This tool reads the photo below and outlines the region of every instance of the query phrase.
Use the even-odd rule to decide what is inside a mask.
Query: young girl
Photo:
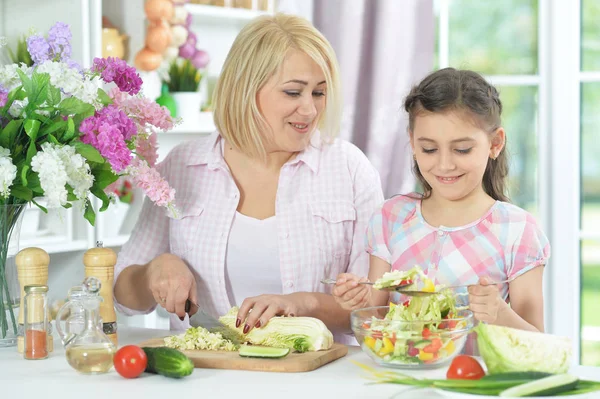
[[[469,306],[476,320],[525,330],[540,331],[544,330],[542,280],[543,268],[551,254],[549,242],[532,215],[510,203],[505,193],[508,164],[505,148],[506,136],[501,124],[502,105],[497,90],[474,72],[448,68],[434,72],[413,88],[405,100],[404,106],[409,116],[409,131],[414,160],[413,170],[423,189],[423,193],[396,196],[386,201],[371,217],[367,231],[367,250],[370,255],[369,281],[374,281],[390,270],[406,271],[418,265],[438,284],[450,285],[469,284]],[[350,309],[388,304],[390,294],[356,283],[364,280],[353,274],[339,274],[333,295],[343,308]],[[496,285],[492,282],[508,280],[512,282]]]

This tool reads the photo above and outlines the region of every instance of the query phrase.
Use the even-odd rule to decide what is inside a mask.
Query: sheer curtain
[[[341,136],[361,148],[380,172],[384,191],[386,197],[414,189],[414,179],[411,173],[412,158],[407,131],[407,119],[402,107],[402,101],[412,86],[433,69],[435,37],[435,23],[432,0],[313,0],[310,8],[304,5],[302,9],[311,11],[313,23],[333,45],[339,60],[342,78],[344,108]]]

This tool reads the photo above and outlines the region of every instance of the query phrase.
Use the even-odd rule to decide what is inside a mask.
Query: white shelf
[[[30,247],[37,247],[43,249],[50,254],[55,253],[75,252],[76,251],[87,250],[89,247],[87,240],[70,240],[64,236],[48,236],[32,239],[21,239],[19,243],[19,248],[22,249]]]
[[[212,112],[201,112],[199,117],[197,121],[193,121],[185,120],[179,125],[175,126],[171,131],[159,133],[162,135],[183,134],[210,134],[216,130],[213,120]]]
[[[241,8],[224,7],[194,4],[187,3],[184,7],[195,17],[212,20],[217,19],[226,20],[230,22],[246,22],[259,16],[264,15],[270,15],[267,11],[252,10]]]
[[[120,236],[112,237],[108,237],[101,240],[103,244],[104,247],[119,247],[123,245],[128,241],[129,237],[129,235],[118,235]]]

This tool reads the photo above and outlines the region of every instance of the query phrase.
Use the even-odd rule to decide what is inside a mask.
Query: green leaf
[[[29,165],[25,164],[22,169],[21,172],[21,177],[22,183],[25,187],[26,186],[28,185],[27,174],[30,168]]]
[[[31,201],[33,198],[33,191],[27,187],[26,187],[22,185],[13,185],[10,189],[10,194],[15,197],[26,201]]]
[[[50,75],[47,73],[41,73],[33,72],[32,77],[34,92],[29,94],[28,98],[29,100],[28,107],[36,108],[45,102],[47,98],[48,92],[48,87],[50,83]]]
[[[19,76],[21,81],[23,85],[23,88],[28,97],[30,95],[34,92],[33,82],[21,69],[17,68],[16,71]]]
[[[93,115],[95,111],[93,106],[82,101],[74,97],[70,97],[63,100],[58,107],[62,114],[66,115],[81,114],[89,114]]]
[[[113,103],[113,101],[103,89],[99,88],[97,92],[100,102],[105,106],[106,106]]]
[[[66,142],[70,140],[74,137],[75,133],[75,125],[72,117],[70,115],[68,118],[67,125],[67,129],[63,137],[62,136],[62,140]]]
[[[68,209],[72,207],[72,204],[68,202],[64,205],[63,204],[63,208]]]
[[[85,203],[84,217],[93,227],[95,223],[95,216],[96,216],[92,205],[89,199],[86,199]]]
[[[52,134],[48,134],[47,137],[48,141],[54,144],[60,145],[61,144],[57,138]]]
[[[44,191],[41,186],[38,173],[34,172],[29,174],[28,179],[28,186],[31,190],[37,194],[44,194]]]
[[[118,175],[115,174],[112,170],[109,163],[104,163],[101,168],[92,168],[91,172],[94,177],[94,186],[96,186],[100,189],[104,190],[107,186],[114,182],[118,179]]]
[[[33,119],[27,119],[25,122],[24,127],[27,134],[31,139],[34,142],[37,138],[37,134],[39,130],[41,124],[40,121]]]
[[[67,122],[61,119],[59,120],[55,120],[51,121],[47,124],[44,125],[41,129],[38,137],[42,137],[48,134],[56,132],[59,132],[58,136],[60,137],[60,130],[65,128],[67,126]]]
[[[14,143],[17,133],[20,128],[22,124],[22,120],[17,119],[13,119],[1,130],[0,135],[0,146],[5,148],[9,148],[12,143]]]
[[[46,208],[38,203],[33,199],[32,198],[32,203],[34,203],[37,207],[43,211],[43,212],[48,213],[48,212],[47,208]]]
[[[110,200],[108,196],[102,188],[101,190],[98,186],[94,185],[90,190],[92,194],[93,194],[102,201],[102,205],[99,211],[103,212],[107,209],[110,204]]]
[[[27,94],[22,85],[15,90],[15,96],[13,100],[23,101],[26,97],[27,99]]]
[[[37,151],[37,149],[35,141],[31,140],[33,141],[30,141],[29,146],[27,152],[26,160],[27,164],[31,164],[31,162],[32,158],[36,155]]]
[[[57,88],[50,84],[49,84],[47,88],[47,104],[50,106],[54,106],[58,105],[61,101],[62,97],[61,94],[60,89]]]
[[[90,145],[78,141],[73,144],[77,153],[81,155],[89,161],[99,163],[104,163],[105,161],[101,154],[99,153],[97,149]]]

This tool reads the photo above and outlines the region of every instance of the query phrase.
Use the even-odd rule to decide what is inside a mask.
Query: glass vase
[[[18,326],[18,310],[20,303],[20,288],[15,261],[15,257],[19,251],[19,240],[22,220],[27,204],[21,204],[19,205],[0,205],[0,347],[15,346],[17,342]]]

